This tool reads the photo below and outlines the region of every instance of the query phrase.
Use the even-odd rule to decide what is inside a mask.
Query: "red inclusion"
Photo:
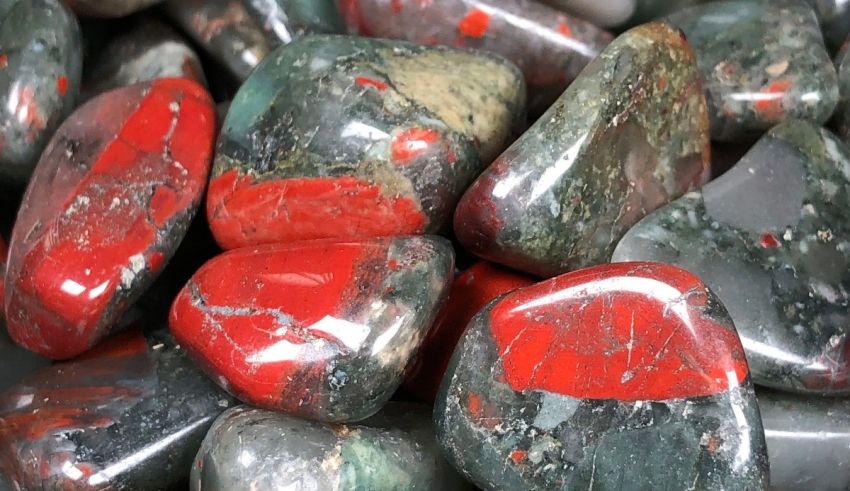
[[[489,27],[490,21],[490,15],[484,11],[478,8],[474,8],[469,11],[459,23],[458,28],[462,34],[470,37],[479,38],[483,37],[486,33]]]
[[[760,245],[764,248],[772,249],[777,248],[781,246],[781,244],[778,240],[773,234],[769,233],[763,233],[760,238]]]
[[[435,142],[439,141],[441,135],[433,129],[419,128],[411,128],[400,133],[394,136],[391,143],[391,156],[393,161],[397,163],[405,164],[428,151]]]
[[[388,84],[384,82],[370,78],[366,77],[359,76],[355,78],[356,83],[364,87],[373,87],[380,91],[386,90],[388,88]]]
[[[390,1],[392,12],[395,14],[399,14],[403,12],[403,4],[402,0],[391,0],[391,3]]]
[[[756,100],[754,104],[755,109],[764,120],[777,122],[783,116],[784,112],[782,101],[785,93],[792,87],[792,83],[786,79],[782,79],[774,82],[761,91],[761,99]]]
[[[66,76],[60,76],[56,82],[56,87],[58,92],[61,96],[65,96],[67,92],[68,86],[68,80]]]
[[[558,28],[558,32],[566,37],[570,37],[570,39],[573,35],[572,31],[569,26],[567,22],[563,20],[559,22]]]

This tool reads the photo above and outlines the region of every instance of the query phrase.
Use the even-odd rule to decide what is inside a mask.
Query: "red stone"
[[[516,391],[543,390],[582,399],[665,400],[715,395],[740,385],[748,375],[748,368],[741,343],[728,315],[700,280],[688,272],[671,266],[651,263],[619,263],[594,267],[566,274],[510,294],[494,306],[490,314],[490,327],[499,351],[507,383]]]
[[[447,302],[425,339],[418,358],[407,373],[404,386],[407,391],[426,401],[433,401],[456,345],[472,318],[490,302],[501,295],[533,284],[534,280],[526,276],[484,261],[480,261],[455,279]]]
[[[42,157],[22,203],[13,234],[7,276],[6,314],[10,334],[18,343],[39,354],[56,359],[68,358],[82,353],[107,335],[118,318],[147,288],[176,249],[199,204],[209,172],[215,135],[214,105],[206,90],[186,79],[163,79],[110,91],[82,106],[60,127]]]

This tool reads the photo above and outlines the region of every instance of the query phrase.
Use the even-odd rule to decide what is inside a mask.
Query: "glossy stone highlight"
[[[434,412],[438,438],[449,459],[466,476],[482,489],[570,490],[577,489],[765,489],[767,482],[767,461],[761,423],[742,348],[731,320],[712,292],[687,271],[654,263],[630,263],[599,266],[570,273],[514,292],[490,304],[473,319],[456,350],[441,387]]]
[[[82,353],[103,338],[125,310],[147,289],[175,251],[199,205],[210,167],[215,127],[214,106],[207,92],[195,83],[184,79],[163,79],[110,91],[82,106],[60,127],[40,161],[24,197],[14,229],[6,278],[6,315],[10,334],[18,343],[39,354],[56,359],[68,358]]]
[[[304,35],[309,34],[323,33],[328,34],[342,33],[344,28],[341,18],[334,4],[334,0],[244,0],[243,2],[247,10],[264,29],[280,42],[285,44]]]
[[[56,128],[74,107],[80,85],[82,57],[81,35],[76,19],[59,0],[7,0],[0,7],[0,105],[3,109],[0,119],[0,179],[21,183],[26,182],[42,151]]]
[[[612,258],[616,261],[649,260],[675,264],[700,276],[718,295],[728,309],[740,333],[756,384],[797,392],[841,394],[850,393],[850,340],[848,336],[850,293],[850,223],[846,214],[850,204],[850,152],[832,133],[802,121],[790,121],[772,129],[728,172],[705,187],[701,193],[692,193],[659,210],[637,224],[620,242]]]
[[[230,409],[216,421],[201,447],[192,470],[191,490],[228,491],[238,489],[289,489],[305,491],[339,491],[360,490],[387,491],[451,491],[469,488],[444,460],[435,441],[427,407],[413,404],[390,403],[381,412],[358,425],[329,425],[244,406]]]
[[[401,42],[343,37],[310,36],[277,49],[256,70],[234,98],[221,134],[207,201],[207,216],[217,241],[225,249],[260,244],[324,238],[353,238],[440,232],[447,223],[457,199],[479,171],[501,151],[523,118],[524,88],[519,73],[501,58],[437,47],[423,47]]]
[[[706,90],[711,119],[712,137],[718,140],[743,140],[758,136],[771,127],[787,119],[797,118],[810,120],[821,125],[831,116],[838,99],[837,81],[834,68],[826,51],[815,13],[807,5],[783,0],[713,2],[681,11],[669,17],[669,21],[684,30],[696,53]]]
[[[550,110],[507,150],[477,179],[460,201],[455,214],[454,229],[459,241],[469,250],[486,259],[540,276],[550,276],[583,266],[607,261],[618,239],[644,215],[698,185],[709,175],[708,117],[693,54],[679,32],[660,22],[638,27],[622,35],[593,61]]]
[[[445,0],[436,2],[416,0],[336,0],[351,33],[365,36],[405,40],[420,44],[433,45],[438,44],[462,48],[473,48],[498,54],[508,59],[523,71],[529,89],[529,105],[532,112],[538,115],[547,109],[581,71],[613,39],[610,34],[581,19],[572,17],[530,0]]]
[[[435,237],[382,238],[361,242],[337,242],[317,241],[300,244],[255,247],[231,251],[208,262],[194,276],[178,296],[171,311],[170,324],[175,337],[214,380],[244,402],[306,418],[327,421],[358,421],[375,413],[390,399],[448,293],[453,265],[453,253],[447,240]]]
[[[10,489],[41,490],[169,489],[183,480],[207,430],[218,415],[232,404],[232,400],[220,391],[189,362],[164,331],[158,331],[146,338],[137,331],[130,331],[112,338],[81,358],[45,368],[0,395],[0,488],[5,483]]]

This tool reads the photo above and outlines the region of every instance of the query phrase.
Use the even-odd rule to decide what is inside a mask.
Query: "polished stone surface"
[[[455,203],[474,177],[505,147],[523,121],[525,93],[521,75],[502,58],[440,47],[424,47],[403,42],[336,36],[309,36],[284,46],[273,52],[241,87],[230,108],[219,139],[216,159],[207,199],[207,217],[218,244],[225,249],[267,243],[279,243],[310,239],[368,237],[442,232],[448,225]]]
[[[650,260],[675,264],[700,276],[720,297],[740,331],[755,383],[780,389],[811,393],[850,393],[850,220],[847,211],[850,207],[850,151],[832,133],[801,121],[790,121],[772,129],[728,172],[705,187],[701,193],[691,193],[645,218],[623,237],[612,258],[616,261]]]
[[[40,160],[22,202],[12,236],[6,279],[5,311],[10,335],[20,344],[41,355],[57,359],[69,358],[84,352],[108,334],[117,320],[151,284],[174,253],[200,204],[212,160],[215,125],[214,105],[204,88],[187,79],[162,79],[105,92],[75,111],[57,131]]]
[[[214,381],[246,403],[315,420],[340,422],[363,420],[378,411],[393,394],[448,294],[453,268],[453,252],[447,240],[436,237],[378,238],[361,242],[314,241],[300,244],[261,246],[230,251],[208,262],[196,273],[174,301],[169,323],[176,338]]]
[[[586,68],[552,108],[486,170],[465,193],[456,210],[453,230],[466,249],[488,260],[541,276],[550,276],[584,266],[606,262],[620,237],[643,216],[702,183],[709,173],[709,140],[707,111],[692,50],[678,31],[662,23],[652,23],[630,30],[618,38]]]
[[[712,137],[717,140],[744,140],[758,136],[771,127],[785,120],[795,118],[811,120],[817,124],[823,123],[831,116],[838,99],[838,86],[834,67],[826,50],[814,11],[805,4],[782,0],[714,2],[683,10],[667,19],[684,30],[696,53],[706,92],[711,121]]]
[[[282,489],[296,491],[454,491],[468,488],[464,482],[444,460],[435,441],[428,407],[395,402],[387,405],[380,413],[357,425],[331,425],[298,419],[281,414],[243,406],[230,409],[216,421],[203,443],[192,469],[191,489],[215,491]]]
[[[333,0],[242,0],[248,11],[264,29],[280,42],[285,44],[305,35],[318,33],[333,34],[345,32],[342,20]]]
[[[630,263],[598,266],[569,273],[514,292],[485,307],[470,323],[449,365],[434,411],[438,440],[455,467],[485,490],[508,489],[516,490],[655,489],[674,490],[765,489],[769,472],[763,431],[744,352],[729,315],[712,292],[694,276],[681,269],[655,263]]]

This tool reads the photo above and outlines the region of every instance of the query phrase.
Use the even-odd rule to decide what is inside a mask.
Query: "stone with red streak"
[[[197,272],[174,301],[169,322],[175,337],[212,379],[246,403],[311,419],[336,422],[361,420],[375,413],[387,402],[401,382],[404,373],[448,293],[453,267],[453,252],[447,240],[441,238],[426,236],[372,239],[358,242],[315,241],[298,244],[268,245],[232,250],[210,261]]]
[[[210,168],[215,128],[214,104],[205,90],[196,83],[185,79],[163,79],[106,92],[80,108],[60,127],[40,160],[23,200],[12,236],[6,280],[6,314],[10,334],[16,342],[39,354],[56,359],[68,358],[82,353],[106,336],[121,314],[143,293],[174,253],[198,207]]]
[[[693,275],[675,267],[653,263],[621,263],[578,270],[514,292],[489,305],[472,320],[454,354],[441,387],[435,410],[438,437],[451,462],[483,489],[764,489],[767,484],[767,462],[764,436],[743,348],[728,313],[709,289]]]

